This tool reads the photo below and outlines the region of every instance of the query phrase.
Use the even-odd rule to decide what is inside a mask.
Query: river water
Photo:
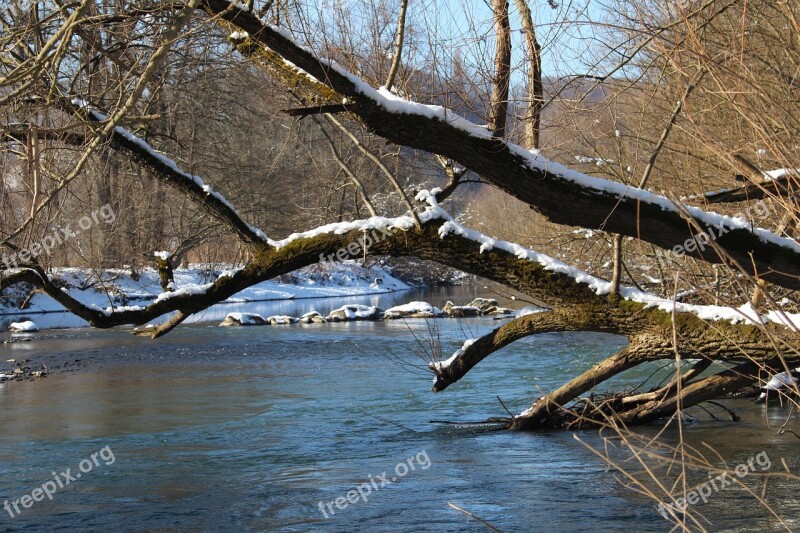
[[[487,531],[482,525],[448,506],[449,501],[505,531],[669,531],[669,523],[658,514],[652,501],[622,486],[602,461],[568,432],[516,433],[428,422],[432,420],[466,421],[506,415],[497,396],[515,413],[525,409],[536,395],[561,383],[626,344],[624,338],[597,334],[548,334],[526,339],[489,357],[460,382],[436,396],[429,391],[432,375],[420,371],[413,331],[421,340],[430,337],[426,323],[420,320],[220,329],[213,323],[189,324],[156,341],[132,336],[128,331],[57,330],[37,334],[28,342],[4,345],[3,356],[81,368],[29,382],[0,384],[0,503],[14,500],[58,477],[68,468],[75,479],[17,513],[0,510],[0,531],[309,531]],[[786,410],[753,406],[748,400],[728,402],[743,418],[736,423],[695,413],[700,420],[684,426],[684,438],[698,446],[704,441],[732,465],[765,451],[777,473],[781,457],[797,469],[799,442],[792,434],[777,435]],[[699,507],[712,531],[749,531],[786,530],[743,490],[722,490]],[[448,354],[464,341],[497,326],[497,322],[485,318],[466,321],[436,320]],[[796,481],[771,481],[766,497],[794,530],[800,528]],[[441,306],[448,297],[464,303],[475,289],[461,289],[461,293],[403,293],[350,300],[383,305],[423,298]],[[247,310],[266,314],[333,309],[341,300],[304,302],[251,304]],[[577,435],[590,446],[604,446],[595,431]],[[621,381],[637,385],[649,373],[643,369]],[[671,429],[662,436],[666,441],[677,437]],[[350,492],[360,485],[363,497]],[[800,432],[795,418],[789,426]]]

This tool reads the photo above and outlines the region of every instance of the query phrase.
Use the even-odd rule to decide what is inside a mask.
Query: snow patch
[[[14,332],[27,333],[38,332],[39,328],[33,321],[27,320],[28,321],[16,322],[12,322],[8,327],[10,331]]]
[[[384,312],[384,316],[388,319],[405,317],[411,315],[427,315],[434,317],[443,315],[442,310],[426,302],[415,301],[406,304],[392,307],[388,309]]]
[[[460,348],[450,356],[447,360],[435,362],[431,363],[431,367],[436,371],[442,371],[446,369],[454,363],[458,358],[462,356],[467,349],[479,339],[472,338],[465,340]]]

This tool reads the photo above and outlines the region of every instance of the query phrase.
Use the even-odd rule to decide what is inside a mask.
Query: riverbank
[[[247,304],[258,302],[329,298],[356,297],[391,293],[411,289],[408,284],[394,277],[383,267],[376,265],[366,268],[352,261],[341,263],[328,263],[310,266],[288,275],[254,285],[226,300],[221,304]],[[54,271],[58,283],[74,298],[89,306],[96,306],[103,309],[148,305],[162,294],[158,272],[154,269],[146,269],[135,272],[121,269],[111,269],[100,271],[72,268],[61,268]],[[61,305],[46,294],[30,291],[30,287],[18,286],[10,289],[0,297],[0,331],[5,331],[11,323],[50,314],[68,315]],[[230,265],[192,265],[188,268],[173,271],[177,290],[189,289],[209,283],[236,268]],[[85,327],[85,322],[73,316],[61,321],[35,320],[40,329],[55,327]]]
[[[435,306],[446,308],[446,301],[471,302],[479,294],[486,293],[484,288],[473,285],[429,289],[421,288],[351,296],[331,296],[279,299],[251,302],[233,302],[218,304],[193,316],[183,325],[156,343],[151,338],[132,335],[134,326],[124,326],[105,330],[86,327],[84,320],[64,311],[32,315],[40,331],[25,333],[0,332],[0,346],[3,356],[0,360],[0,374],[13,374],[18,367],[25,371],[12,376],[8,381],[27,381],[65,372],[73,372],[91,367],[93,372],[99,372],[108,365],[128,360],[131,356],[131,349],[144,351],[155,350],[155,345],[170,345],[179,340],[186,341],[208,328],[220,329],[219,324],[231,313],[251,314],[300,316],[315,311],[324,315],[347,305],[377,307],[385,310],[416,300],[428,300]],[[485,323],[487,328],[496,325],[496,316],[479,316],[469,320]],[[302,336],[319,325],[296,324],[301,328],[297,333]],[[323,330],[332,329],[338,332],[344,324],[331,323],[323,326]],[[95,354],[98,346],[106,356],[97,358]],[[395,320],[402,329],[406,328],[404,320]],[[2,320],[21,320],[20,316],[6,317]],[[263,336],[268,339],[276,334],[263,332]],[[107,357],[110,349],[114,349],[114,357]],[[34,375],[43,370],[45,375]]]

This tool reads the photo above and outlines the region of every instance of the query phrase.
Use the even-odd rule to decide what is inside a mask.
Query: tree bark
[[[509,18],[509,7],[508,0],[492,0],[492,7],[494,15],[496,38],[496,50],[493,81],[493,88],[491,96],[488,123],[495,138],[502,139],[506,136],[506,130],[510,84],[511,56],[511,34]]]
[[[531,150],[540,148],[541,121],[544,104],[544,94],[542,77],[541,48],[537,39],[531,13],[526,0],[514,0],[521,19],[522,29],[525,40],[528,59],[528,106],[524,120],[524,146]]]
[[[387,77],[386,88],[391,91],[401,64],[403,46],[405,30],[405,24],[408,5],[409,0],[401,0],[401,7],[397,25],[394,55],[391,64],[389,73]]]

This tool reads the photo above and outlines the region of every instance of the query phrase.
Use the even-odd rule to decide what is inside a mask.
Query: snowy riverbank
[[[237,304],[252,302],[373,295],[410,289],[407,284],[395,278],[379,266],[365,268],[354,262],[314,265],[285,276],[263,282],[243,290],[222,303]],[[111,269],[98,272],[73,268],[57,269],[54,274],[72,297],[88,305],[94,305],[101,308],[148,305],[162,294],[158,273],[153,269],[145,269],[133,275],[129,270]],[[29,288],[16,287],[14,292],[5,292],[0,300],[0,324],[4,329],[12,322],[18,322],[20,316],[33,317],[50,313],[64,313],[64,308],[49,296],[41,293],[34,293],[26,304]],[[178,290],[188,290],[213,281],[225,272],[231,270],[230,266],[220,266],[192,265],[190,269],[175,269],[174,278]]]

